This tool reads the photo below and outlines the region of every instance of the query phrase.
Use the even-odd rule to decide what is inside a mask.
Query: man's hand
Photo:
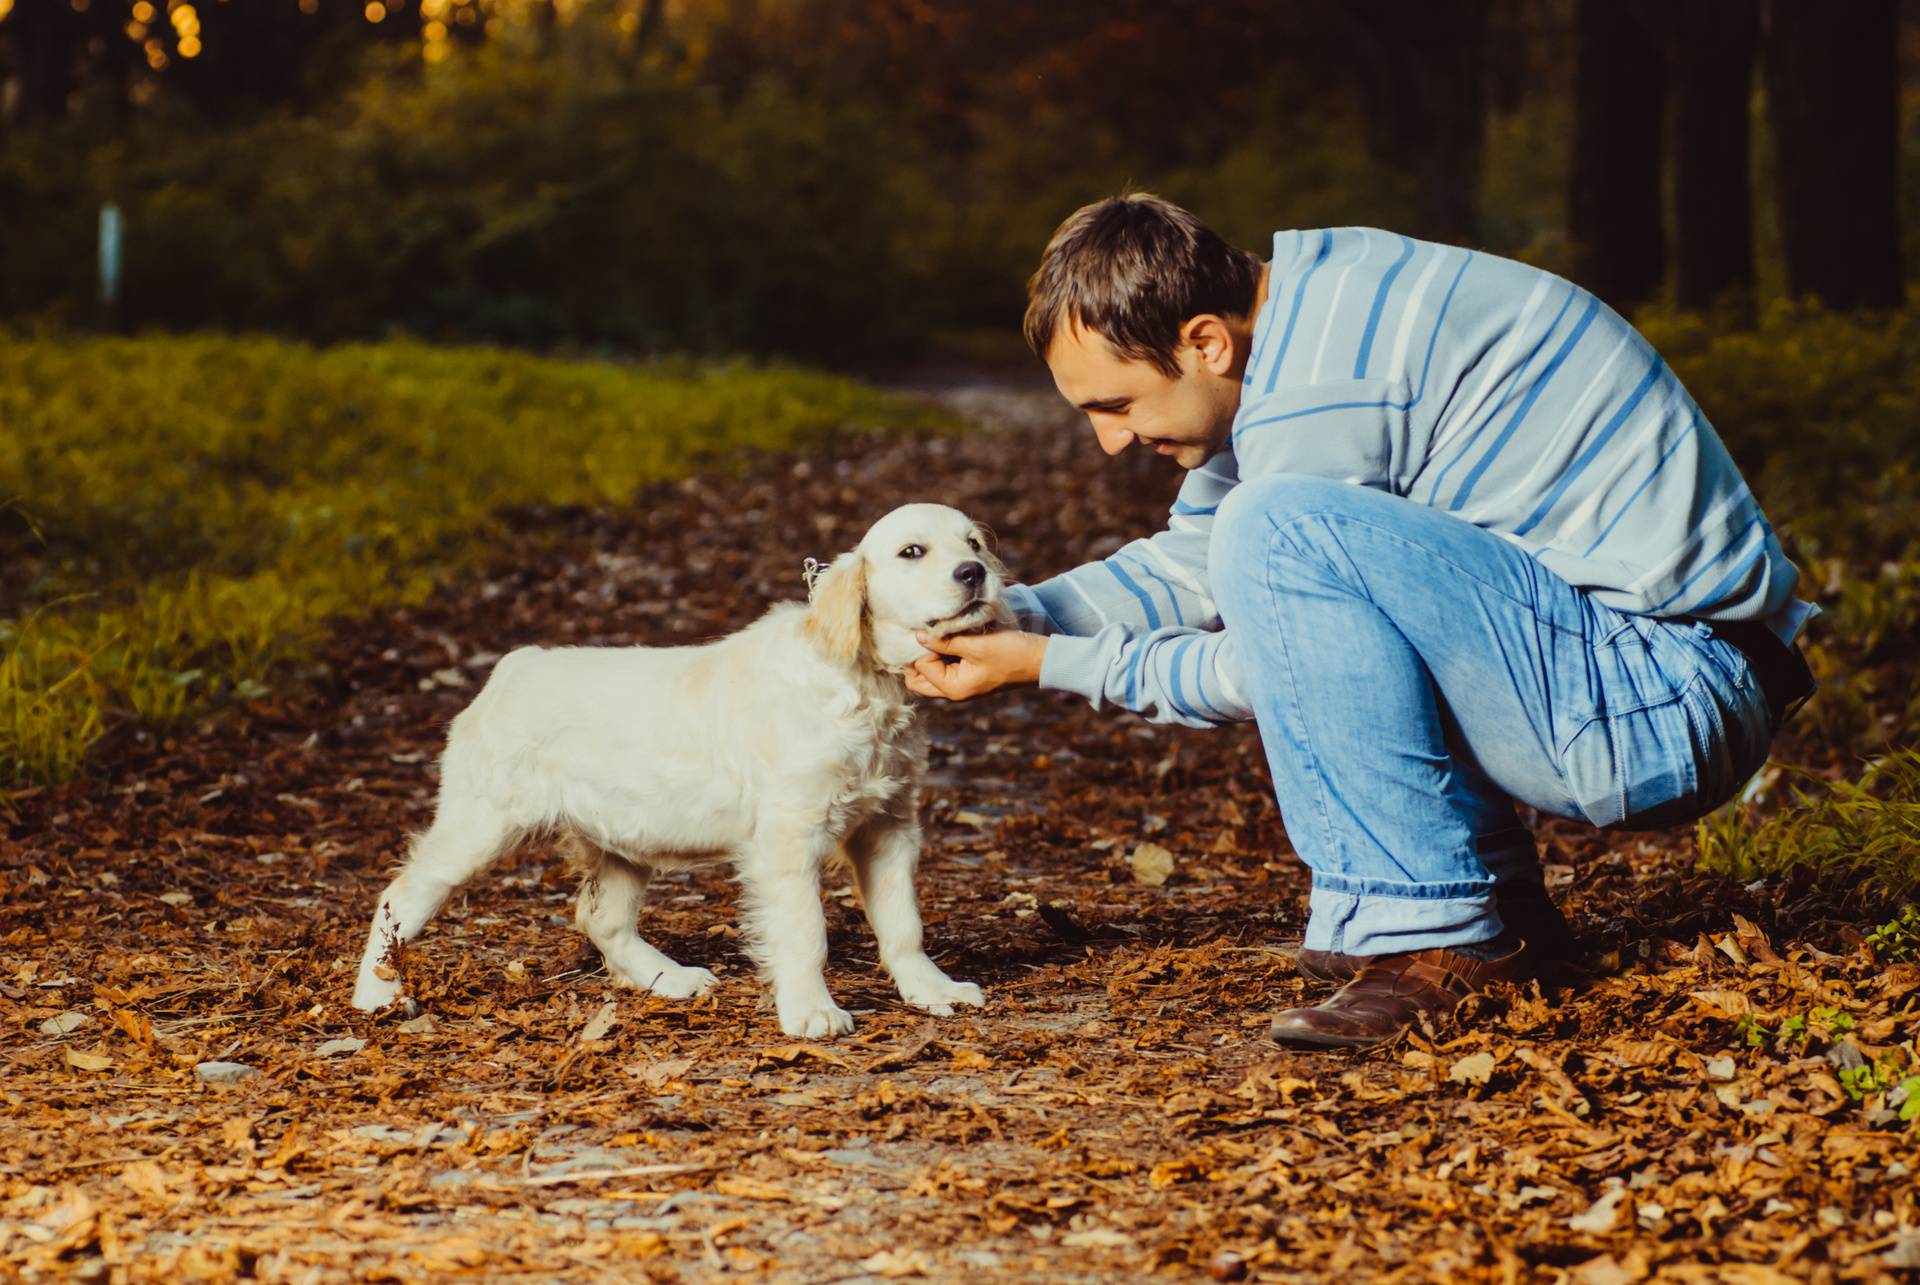
[[[1011,630],[937,638],[923,632],[915,637],[933,653],[920,657],[905,674],[906,686],[919,695],[964,701],[1008,685],[1037,683],[1048,639],[1041,635]]]

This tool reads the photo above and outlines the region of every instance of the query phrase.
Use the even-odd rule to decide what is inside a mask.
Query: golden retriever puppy
[[[353,997],[355,1007],[373,1011],[402,997],[392,952],[415,937],[454,891],[529,834],[555,834],[583,873],[575,923],[598,946],[615,981],[669,997],[699,996],[717,981],[710,971],[677,963],[641,938],[635,921],[653,872],[715,862],[731,862],[743,889],[746,942],[771,989],[780,1027],[789,1036],[814,1038],[847,1033],[854,1025],[825,985],[826,929],[819,888],[822,865],[839,849],[848,856],[884,964],[906,1003],[939,1015],[984,1001],[978,986],[951,980],[925,953],[914,881],[922,841],[917,814],[926,753],[900,672],[925,651],[913,636],[918,629],[945,635],[1010,621],[1001,597],[1006,576],[974,522],[950,507],[913,503],[889,513],[819,576],[809,602],[779,604],[748,628],[714,643],[676,648],[523,648],[503,657],[472,704],[451,722],[435,816],[375,909]]]

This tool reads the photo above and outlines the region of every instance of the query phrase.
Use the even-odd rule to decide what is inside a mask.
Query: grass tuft
[[[1809,776],[1805,787],[1794,790],[1794,802],[1770,816],[1758,817],[1737,802],[1700,821],[1697,833],[1699,860],[1705,866],[1742,882],[1783,875],[1796,868],[1810,869],[1816,876],[1839,875],[1856,881],[1869,897],[1895,903],[1911,897],[1920,886],[1920,750],[1900,749],[1870,763],[1857,781],[1822,781]]]
[[[121,717],[164,728],[233,699],[260,695],[311,656],[337,623],[377,604],[418,602],[449,575],[481,561],[505,510],[535,504],[604,507],[628,504],[646,483],[725,467],[746,453],[816,447],[840,435],[947,424],[940,412],[830,376],[788,368],[670,361],[638,366],[403,342],[322,348],[262,338],[198,337],[0,341],[0,785],[67,780],[82,770],[90,747]]]

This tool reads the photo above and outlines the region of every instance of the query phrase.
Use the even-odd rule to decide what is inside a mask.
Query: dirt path
[[[720,634],[798,589],[802,555],[830,556],[896,501],[942,498],[992,523],[1016,569],[1036,577],[1109,550],[1162,515],[1175,480],[1154,462],[1110,463],[1043,398],[992,390],[967,396],[997,427],[971,437],[854,446],[833,459],[761,463],[744,480],[665,487],[624,515],[527,514],[500,573],[343,637],[319,689],[155,744],[124,738],[100,782],[21,797],[0,820],[0,1265],[26,1279],[410,1279],[441,1272],[487,1279],[962,1278],[1475,1279],[1867,1279],[1920,1264],[1915,1135],[1881,1099],[1848,1092],[1881,1049],[1914,1037],[1920,967],[1877,967],[1825,918],[1826,898],[1687,875],[1685,835],[1603,838],[1558,823],[1541,827],[1551,872],[1595,962],[1580,988],[1475,1001],[1470,1023],[1365,1056],[1290,1054],[1260,1041],[1270,1010],[1315,993],[1291,969],[1307,884],[1284,842],[1252,730],[1166,731],[1046,693],[928,714],[937,745],[923,892],[931,948],[953,974],[987,986],[985,1012],[931,1021],[895,1003],[845,880],[830,883],[831,986],[860,1023],[852,1039],[815,1045],[782,1039],[738,949],[731,884],[716,875],[665,883],[643,926],[667,952],[722,974],[716,994],[693,1005],[616,992],[571,926],[569,882],[552,854],[530,847],[458,896],[407,963],[426,1020],[366,1019],[345,1006],[366,915],[405,830],[426,822],[440,733],[500,653],[520,643],[670,643]],[[1163,887],[1135,882],[1128,857],[1143,840],[1171,850],[1175,872]],[[1797,1013],[1809,1019],[1804,1042],[1749,1038]],[[207,1085],[197,1065],[240,1063],[251,1078]]]

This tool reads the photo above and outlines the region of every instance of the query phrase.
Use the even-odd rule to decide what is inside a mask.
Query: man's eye
[[[923,556],[925,551],[921,545],[911,544],[901,549],[898,556],[904,559],[917,559]]]

